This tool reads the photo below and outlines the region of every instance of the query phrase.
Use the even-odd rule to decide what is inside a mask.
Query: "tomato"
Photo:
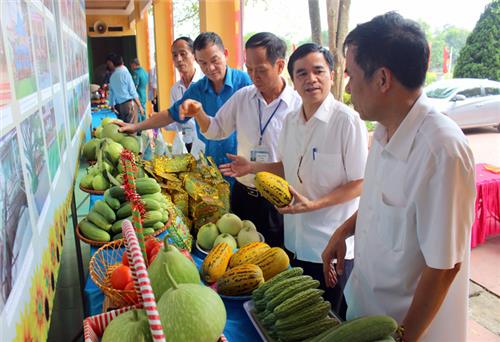
[[[134,291],[134,292],[130,297],[132,303],[137,303],[138,301],[138,297],[136,292],[135,292],[135,288],[134,281],[128,282],[124,289],[125,290],[129,290]]]
[[[160,251],[162,247],[163,246],[158,245],[152,250],[151,251],[149,255],[148,254],[148,259],[150,264],[154,261]]]
[[[129,282],[133,281],[132,271],[131,270],[128,266],[122,265],[114,269],[111,275],[111,284],[113,288],[119,290],[123,290]]]
[[[122,264],[126,266],[129,266],[128,255],[126,251],[125,251],[122,256]]]
[[[154,238],[148,238],[145,242],[146,252],[148,256],[149,256],[152,250],[156,247],[160,245],[160,242]]]

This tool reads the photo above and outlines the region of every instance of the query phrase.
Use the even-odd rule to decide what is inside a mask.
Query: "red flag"
[[[445,74],[449,72],[448,68],[450,60],[450,54],[448,48],[445,46],[443,49],[443,74]]]

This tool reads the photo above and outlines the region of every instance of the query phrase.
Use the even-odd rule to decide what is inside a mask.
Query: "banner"
[[[48,332],[63,243],[74,183],[78,166],[80,146],[86,129],[90,123],[90,102],[84,0],[33,0],[19,1],[0,1],[0,238],[0,328],[2,341],[46,340]]]

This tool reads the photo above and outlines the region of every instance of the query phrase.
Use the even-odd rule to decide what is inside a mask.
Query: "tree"
[[[310,21],[311,29],[311,40],[315,43],[322,45],[321,28],[320,12],[319,5],[319,0],[308,0],[309,12]]]
[[[343,46],[348,31],[349,11],[351,0],[327,0],[328,43],[329,49],[334,58],[334,83],[331,90],[335,98],[340,101],[343,101],[344,83],[345,55],[344,57]]]
[[[459,78],[485,78],[500,81],[500,60],[499,56],[500,46],[500,0],[493,0],[486,8],[476,25],[474,29],[467,39],[466,43],[459,56],[454,71],[454,77]]]

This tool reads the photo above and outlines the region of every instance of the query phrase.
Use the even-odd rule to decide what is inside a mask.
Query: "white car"
[[[437,109],[454,120],[458,124],[460,128],[466,128],[490,126],[495,126],[500,133],[500,82],[480,79],[449,79],[435,82],[425,88],[424,90],[429,100],[433,102]]]

